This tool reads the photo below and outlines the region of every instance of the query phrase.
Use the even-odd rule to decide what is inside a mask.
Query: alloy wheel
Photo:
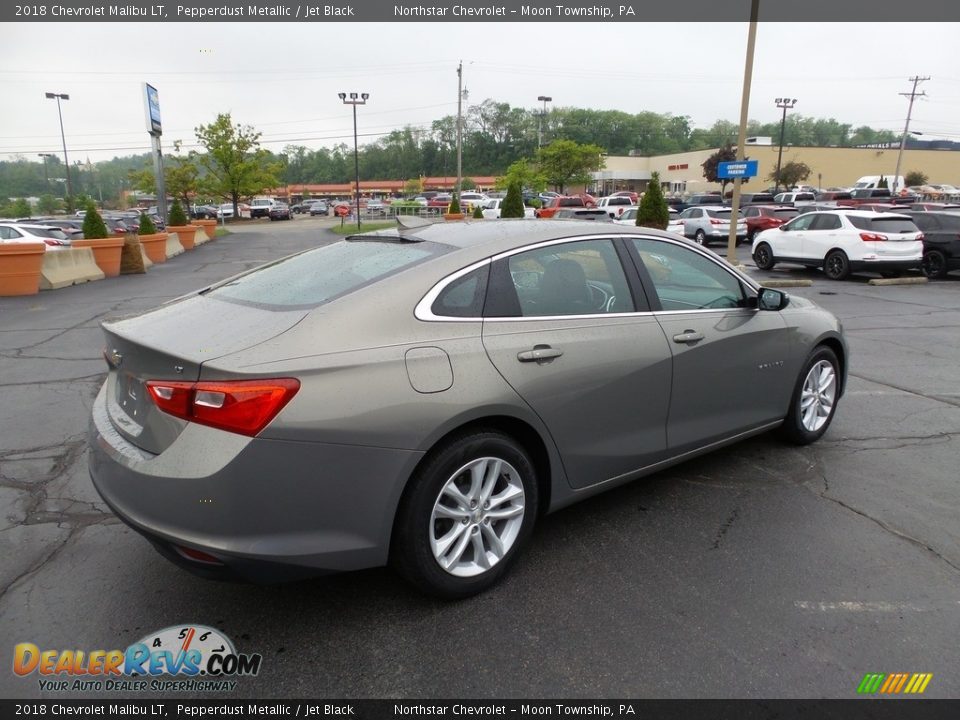
[[[837,379],[834,366],[826,360],[820,360],[811,367],[804,381],[801,393],[800,409],[801,421],[805,429],[809,432],[816,432],[828,421],[833,411],[837,389]]]
[[[430,547],[437,562],[446,572],[459,577],[473,577],[488,571],[507,555],[520,533],[525,513],[525,496],[520,474],[511,464],[500,458],[483,456],[468,463],[453,473],[443,486],[433,505],[429,532]]]

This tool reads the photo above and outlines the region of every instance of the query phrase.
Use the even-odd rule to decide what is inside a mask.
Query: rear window
[[[728,220],[732,217],[732,208],[720,208],[718,209],[709,209],[705,211],[709,217]],[[744,216],[738,212],[737,218],[740,219]]]
[[[791,218],[795,217],[799,214],[799,210],[792,208],[787,208],[783,209],[777,209],[773,211],[773,215],[778,218],[783,220],[787,220]]]
[[[890,217],[880,217],[872,218],[850,215],[848,218],[853,226],[859,229],[881,233],[915,233],[920,231],[912,219],[894,216]]]
[[[313,307],[349,293],[448,251],[448,247],[440,244],[421,242],[413,243],[380,238],[346,240],[280,260],[241,276],[208,292],[208,296],[270,309],[281,309]]]
[[[585,203],[582,198],[576,197],[569,197],[565,198],[560,198],[558,202],[558,207],[583,207]]]

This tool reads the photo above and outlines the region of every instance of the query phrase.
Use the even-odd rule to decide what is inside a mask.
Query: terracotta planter
[[[443,216],[446,221],[461,221],[465,219],[465,213],[445,213]]]
[[[46,250],[46,245],[41,242],[36,243],[0,243],[0,296],[13,296],[37,294],[39,290],[43,260]]]
[[[199,228],[192,225],[180,226],[174,226],[168,225],[166,228],[167,232],[172,232],[177,234],[180,243],[185,250],[192,250],[195,246],[195,234]]]
[[[209,239],[214,239],[218,221],[214,219],[199,219],[191,221],[191,225],[201,226]]]
[[[168,237],[168,233],[155,233],[157,234],[139,235],[139,240],[145,251],[148,258],[154,263],[163,263],[167,260],[166,251],[166,242]]]
[[[90,247],[93,251],[95,262],[106,277],[117,277],[120,273],[121,257],[124,244],[124,236],[100,239],[84,239],[72,241],[72,247]]]

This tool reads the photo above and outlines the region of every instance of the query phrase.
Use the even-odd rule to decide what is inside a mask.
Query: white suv
[[[753,260],[759,269],[768,270],[780,262],[799,264],[811,267],[822,267],[828,279],[843,280],[852,272],[867,271],[893,277],[905,270],[920,266],[923,249],[923,236],[911,217],[897,214],[850,210],[804,213],[779,227],[763,231],[756,235],[752,247]]]

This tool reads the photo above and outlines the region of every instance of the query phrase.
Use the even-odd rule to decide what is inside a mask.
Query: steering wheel
[[[591,306],[605,312],[611,298],[611,295],[605,291],[603,289],[593,285],[588,285],[591,295]]]

